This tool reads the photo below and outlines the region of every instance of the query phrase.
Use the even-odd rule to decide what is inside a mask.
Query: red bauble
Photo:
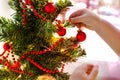
[[[85,40],[86,38],[86,34],[84,32],[80,31],[79,30],[76,36],[77,40],[81,42]]]
[[[10,45],[7,43],[6,42],[3,46],[3,47],[5,51],[10,49]]]
[[[55,12],[56,8],[53,4],[54,3],[50,2],[47,4],[46,5],[44,8],[45,12],[49,13],[50,14]]]
[[[58,32],[57,32],[59,36],[64,36],[66,33],[66,29],[63,27],[59,27],[58,30]]]

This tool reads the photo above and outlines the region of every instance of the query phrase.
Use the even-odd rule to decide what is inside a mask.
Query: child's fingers
[[[92,80],[96,80],[96,79],[98,72],[98,65],[97,65],[93,66],[93,67],[89,75],[89,79]]]

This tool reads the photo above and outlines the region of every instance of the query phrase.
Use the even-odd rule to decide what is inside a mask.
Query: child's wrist
[[[105,21],[104,19],[100,18],[98,18],[98,19],[93,27],[94,31],[97,31],[101,29],[102,28]]]

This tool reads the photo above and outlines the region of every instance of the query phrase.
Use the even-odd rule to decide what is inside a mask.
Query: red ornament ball
[[[56,8],[53,4],[54,3],[50,2],[49,3],[45,5],[44,10],[46,12],[50,14],[55,12]]]
[[[3,46],[3,47],[5,51],[10,49],[10,45],[7,43],[6,42]]]
[[[81,42],[85,40],[86,38],[86,34],[84,32],[80,31],[79,30],[76,36],[77,40]]]
[[[66,33],[66,28],[62,27],[59,27],[58,30],[58,32],[57,32],[59,36],[64,36]]]

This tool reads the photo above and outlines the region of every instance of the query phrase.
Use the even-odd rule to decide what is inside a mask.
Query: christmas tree
[[[0,17],[0,41],[4,43],[3,47],[4,51],[0,55],[0,62],[1,66],[0,71],[0,80],[43,80],[47,78],[47,80],[67,80],[69,79],[69,75],[68,73],[64,73],[63,68],[64,70],[64,65],[67,63],[76,61],[78,57],[85,55],[85,51],[81,47],[78,42],[84,41],[85,37],[85,33],[81,31],[79,31],[77,35],[74,37],[69,37],[71,38],[63,37],[65,36],[67,27],[68,27],[72,26],[70,22],[68,21],[64,21],[58,20],[56,19],[59,14],[61,14],[61,11],[65,10],[67,6],[71,6],[71,2],[67,0],[59,0],[55,3],[49,0],[9,0],[9,4],[11,7],[15,12],[12,16],[12,19],[7,19],[3,17]],[[55,37],[54,35],[55,33],[59,35],[59,37]]]

